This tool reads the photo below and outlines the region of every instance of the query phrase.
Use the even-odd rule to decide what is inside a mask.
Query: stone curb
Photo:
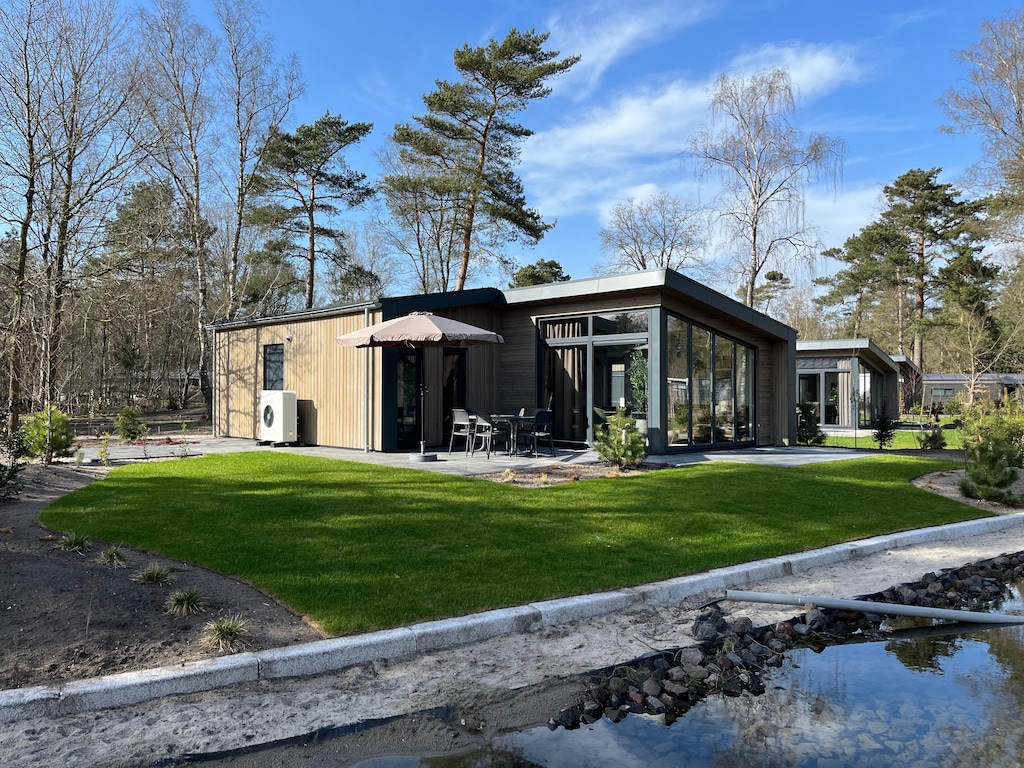
[[[126,706],[170,695],[194,693],[241,683],[283,677],[316,675],[383,658],[397,658],[447,649],[512,633],[522,633],[620,611],[642,604],[660,605],[680,603],[687,598],[795,574],[815,567],[843,562],[890,549],[990,533],[1024,524],[1024,512],[889,535],[750,563],[621,590],[557,599],[350,637],[335,638],[265,651],[243,653],[158,668],[54,685],[0,691],[0,724],[36,717],[58,717],[68,714]]]

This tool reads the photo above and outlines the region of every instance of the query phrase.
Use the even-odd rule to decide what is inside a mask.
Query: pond
[[[892,637],[880,642],[849,643],[820,650],[799,649],[788,652],[783,666],[770,672],[763,695],[708,696],[667,727],[663,717],[631,714],[616,725],[604,718],[574,730],[539,727],[494,738],[483,749],[440,757],[383,757],[358,762],[359,768],[479,768],[483,766],[556,766],[568,768],[591,766],[800,766],[810,768],[898,765],[902,768],[946,766],[1020,766],[1024,759],[1024,626],[968,631],[958,628],[914,632],[907,620],[900,620]],[[1022,615],[1021,584],[1012,585],[1011,597],[992,608],[996,611]]]

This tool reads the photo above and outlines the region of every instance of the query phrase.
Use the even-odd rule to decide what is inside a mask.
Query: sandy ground
[[[708,596],[696,596],[683,605],[633,611],[468,645],[453,651],[406,659],[380,661],[313,678],[268,681],[157,701],[123,709],[70,715],[55,721],[28,721],[0,726],[0,764],[7,766],[139,766],[200,754],[220,753],[303,737],[313,732],[411,713],[421,713],[384,727],[358,731],[315,748],[292,746],[221,760],[215,764],[240,766],[303,765],[346,765],[361,758],[388,753],[433,753],[468,746],[496,732],[537,725],[573,701],[579,687],[565,677],[636,658],[653,649],[689,645],[695,608]],[[744,587],[751,590],[846,597],[869,593],[921,577],[926,572],[1024,549],[1023,524],[998,533],[890,551]],[[726,611],[764,625],[792,614],[787,609],[723,602]],[[934,492],[955,493],[955,475],[928,478]],[[450,707],[443,718],[423,713],[436,707]]]

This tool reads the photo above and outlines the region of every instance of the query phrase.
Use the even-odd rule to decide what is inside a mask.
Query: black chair
[[[457,437],[462,437],[465,441],[465,451],[468,456],[472,448],[474,432],[474,422],[467,409],[454,408],[452,412],[452,429],[448,453],[451,454],[454,442]]]
[[[538,447],[540,442],[546,439],[549,444],[550,453],[552,457],[556,456],[553,441],[553,423],[552,412],[547,409],[539,409],[534,412],[532,420],[526,421],[521,424],[519,429],[518,438],[532,444],[533,455],[538,455]]]
[[[508,432],[502,429],[485,417],[481,415],[477,415],[473,430],[471,455],[477,451],[477,441],[480,441],[480,449],[485,450],[488,460],[494,448],[494,443],[497,441],[508,440]]]

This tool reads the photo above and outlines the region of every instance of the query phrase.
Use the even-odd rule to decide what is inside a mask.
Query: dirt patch
[[[247,583],[188,564],[126,548],[129,567],[116,570],[102,566],[95,559],[108,544],[94,541],[84,554],[60,549],[60,533],[43,528],[35,520],[40,511],[55,499],[106,475],[104,468],[31,465],[19,476],[25,487],[17,500],[0,501],[0,642],[4,662],[0,669],[0,690],[176,664],[219,655],[202,643],[204,625],[215,615],[239,613],[248,623],[250,649],[267,649],[321,638],[320,634],[290,610]],[[173,590],[190,586],[198,588],[208,603],[208,612],[187,618],[176,618],[165,612],[164,603]],[[131,576],[151,562],[174,569],[173,586],[154,586],[135,583]]]
[[[633,476],[669,467],[670,465],[658,465],[644,464],[637,467],[621,469],[608,464],[579,464],[577,465],[554,465],[542,470],[528,471],[507,469],[502,472],[486,474],[480,477],[499,483],[534,488],[547,487],[600,478],[617,478]]]

